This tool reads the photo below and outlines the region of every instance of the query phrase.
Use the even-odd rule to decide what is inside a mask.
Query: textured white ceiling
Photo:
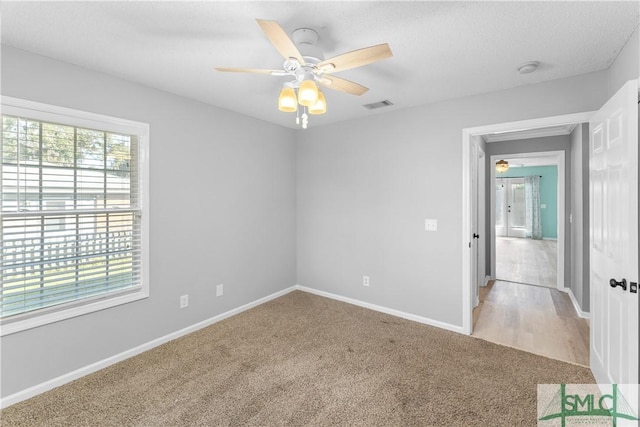
[[[256,18],[277,20],[289,34],[296,28],[311,27],[320,33],[319,44],[327,58],[359,48],[388,42],[394,54],[392,58],[357,69],[335,74],[369,87],[371,91],[360,97],[327,90],[328,114],[311,117],[311,126],[368,116],[419,105],[592,72],[607,69],[639,23],[639,2],[240,2],[2,2],[2,43],[137,82],[288,127],[295,127],[293,116],[277,110],[277,96],[285,77],[216,72],[213,67],[220,66],[281,69],[283,61],[255,22]],[[516,70],[519,64],[532,60],[540,61],[541,67],[534,74],[520,75]],[[366,110],[362,104],[390,99],[394,106],[374,111]]]

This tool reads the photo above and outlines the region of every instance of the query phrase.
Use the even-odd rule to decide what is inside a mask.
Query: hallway
[[[480,287],[480,304],[474,309],[473,316],[474,323],[472,336],[548,357],[589,367],[589,322],[585,319],[578,317],[568,295],[555,289],[496,280],[491,282],[485,287]]]
[[[496,236],[496,279],[506,281],[546,287],[557,289],[557,242],[553,240],[538,240]]]

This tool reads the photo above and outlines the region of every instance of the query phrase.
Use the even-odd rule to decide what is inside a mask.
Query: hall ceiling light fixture
[[[496,172],[500,173],[504,173],[505,172],[509,169],[509,165],[507,161],[505,160],[498,160],[500,161],[496,162]]]
[[[332,73],[356,68],[391,57],[392,53],[387,43],[356,50],[324,60],[320,49],[317,45],[318,33],[310,28],[301,28],[294,31],[291,38],[276,21],[263,20],[257,19],[258,24],[273,45],[285,60],[282,70],[216,67],[217,71],[254,73],[293,77],[291,81],[285,82],[278,98],[278,107],[281,112],[296,112],[296,123],[307,129],[309,116],[325,114],[327,110],[327,101],[319,86],[359,96],[367,92],[368,88],[357,83],[333,76]]]

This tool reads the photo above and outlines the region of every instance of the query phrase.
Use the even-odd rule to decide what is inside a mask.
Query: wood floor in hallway
[[[496,343],[513,347],[544,356],[589,367],[589,322],[585,319],[578,317],[568,295],[555,289],[501,281],[492,281],[485,287],[480,288],[480,304],[474,310],[474,321],[473,336]]]
[[[496,279],[501,280],[548,287],[557,288],[557,242],[552,240],[540,240],[506,237],[496,237]]]

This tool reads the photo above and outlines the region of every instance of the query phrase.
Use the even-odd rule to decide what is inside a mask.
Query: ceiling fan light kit
[[[309,114],[316,115],[326,114],[327,107],[326,100],[324,94],[320,91],[318,91],[318,97],[317,102],[313,105],[309,107]]]
[[[279,96],[279,103],[278,101],[279,110],[285,112],[296,112],[298,103],[296,95],[295,90],[291,84],[289,82],[285,83],[281,92]]]
[[[308,123],[308,113],[316,116],[327,112],[327,102],[325,96],[319,89],[318,85],[359,96],[366,93],[369,89],[357,83],[330,75],[331,73],[355,68],[391,57],[392,53],[387,43],[353,51],[325,60],[321,50],[317,45],[318,35],[316,31],[308,28],[301,28],[293,31],[291,39],[276,21],[263,20],[257,19],[258,24],[274,46],[284,58],[283,70],[276,70],[241,68],[217,67],[217,71],[232,72],[241,72],[293,77],[293,81],[285,82],[278,98],[278,107],[281,112],[296,112],[296,123],[306,130]]]
[[[311,76],[301,82],[300,86],[298,90],[298,100],[300,105],[308,107],[312,106],[317,102],[318,98],[318,89],[316,84],[312,76]]]

